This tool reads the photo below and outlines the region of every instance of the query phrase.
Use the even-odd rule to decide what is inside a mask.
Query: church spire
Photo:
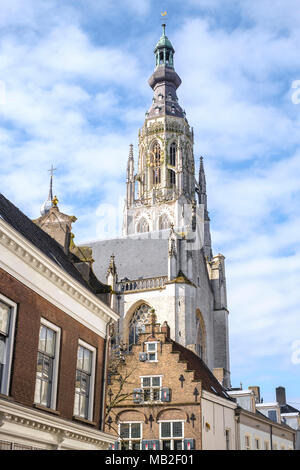
[[[135,197],[135,187],[134,166],[133,144],[130,144],[129,154],[128,158],[127,167],[127,183],[126,181],[127,187],[127,207],[129,207],[133,205]]]
[[[201,155],[200,159],[198,189],[198,194],[199,204],[202,204],[204,209],[204,252],[207,259],[210,260],[212,259],[211,236],[210,233],[210,220],[207,208],[207,199],[206,184],[206,180],[203,161],[203,157]]]
[[[204,204],[205,214],[206,217],[207,209],[207,201],[206,184],[206,180],[203,162],[203,158],[201,155],[200,159],[199,174],[199,179],[198,184],[199,182],[199,191],[198,195],[199,199],[199,204]]]
[[[56,172],[56,168],[52,167],[54,166],[52,165],[50,170],[48,170],[50,174],[50,182],[49,189],[48,198],[41,207],[40,211],[41,215],[48,213],[53,204],[53,175],[55,170]]]

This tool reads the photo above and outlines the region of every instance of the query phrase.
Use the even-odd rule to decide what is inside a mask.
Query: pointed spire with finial
[[[133,144],[130,144],[128,160],[127,167],[127,177],[128,181],[132,181],[134,176],[134,161],[133,148]]]
[[[204,206],[205,217],[207,220],[208,216],[207,205],[206,181],[205,173],[204,169],[203,158],[201,155],[200,159],[199,174],[199,191],[198,195],[199,199],[199,204],[203,204]]]
[[[56,197],[57,196],[53,197],[53,175],[55,170],[56,172],[56,168],[53,167],[53,165],[50,166],[52,167],[48,170],[50,174],[50,182],[49,189],[48,198],[45,202],[41,207],[40,211],[41,215],[44,215],[49,212],[50,209],[53,205],[54,204],[56,205],[58,201]],[[56,200],[57,201],[56,204],[52,201]]]
[[[115,263],[115,256],[113,253],[110,258],[110,261],[109,266],[107,272],[107,274],[110,274],[114,276],[115,275],[117,271]]]

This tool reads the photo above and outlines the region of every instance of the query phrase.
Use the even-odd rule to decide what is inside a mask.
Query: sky
[[[260,385],[264,401],[274,401],[276,386],[286,386],[288,402],[300,408],[300,241],[300,183],[300,57],[300,9],[299,0],[93,0],[9,0],[0,0],[0,191],[30,217],[36,218],[48,194],[50,165],[55,165],[54,188],[62,212],[76,215],[77,221],[73,228],[76,243],[120,235],[120,215],[125,197],[125,174],[130,142],[137,156],[138,134],[151,103],[152,91],[146,82],[154,70],[153,49],[161,34],[161,12],[167,10],[167,34],[175,49],[175,69],[183,81],[177,95],[195,134],[195,159],[197,168],[201,154],[204,158],[214,254],[225,254],[228,295],[232,386]],[[107,224],[107,216],[115,213],[116,222]]]

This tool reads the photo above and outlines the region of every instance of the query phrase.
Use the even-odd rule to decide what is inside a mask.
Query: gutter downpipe
[[[106,395],[107,377],[108,359],[109,361],[108,354],[108,350],[110,341],[109,328],[113,321],[114,320],[110,319],[106,326],[106,335],[105,344],[104,365],[103,370],[102,391],[102,406],[101,413],[100,426],[100,430],[104,432],[104,424],[105,426],[104,419],[105,415]]]
[[[270,442],[271,450],[273,450],[273,431],[272,424],[270,424]]]

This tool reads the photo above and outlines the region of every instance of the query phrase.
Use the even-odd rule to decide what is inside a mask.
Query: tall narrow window
[[[16,304],[12,303],[11,301],[0,295],[0,393],[7,395],[9,394],[10,378],[11,366],[13,349],[14,335],[15,326],[16,308]]]
[[[54,325],[43,319],[42,319],[40,328],[38,350],[36,380],[34,402],[49,408],[55,408],[56,404],[56,397],[57,379],[58,365],[59,343],[60,329]]]
[[[176,176],[175,171],[171,170],[169,170],[169,181],[171,186],[175,186],[176,182]]]
[[[226,450],[230,450],[230,431],[231,430],[227,429],[225,431],[226,446]]]
[[[74,415],[85,419],[92,420],[93,411],[94,385],[95,377],[94,379],[95,369],[95,348],[92,347],[81,341],[79,343],[77,354],[76,380],[75,387]]]
[[[176,164],[176,146],[175,142],[173,142],[170,147],[170,165],[175,166]]]
[[[161,180],[161,171],[160,167],[161,163],[161,154],[160,147],[158,143],[159,142],[155,142],[153,146],[152,155],[152,160],[151,158],[153,170],[152,171],[152,177],[153,183],[154,185],[159,184],[160,184]]]

